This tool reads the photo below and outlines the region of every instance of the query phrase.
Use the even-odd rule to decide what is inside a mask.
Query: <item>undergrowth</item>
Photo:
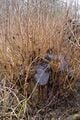
[[[40,0],[35,2],[34,0],[31,3],[28,1],[25,6],[24,4],[21,6],[18,1],[12,1],[14,0],[9,1],[6,0],[5,6],[4,7],[5,9],[2,8],[3,13],[0,17],[0,27],[1,31],[0,38],[0,119],[17,120],[17,119],[21,120],[26,119],[30,120],[32,119],[37,120],[43,116],[45,116],[44,119],[48,118],[50,116],[47,116],[47,112],[50,113],[51,118],[55,117],[55,114],[51,112],[54,109],[64,104],[68,104],[68,101],[71,101],[72,96],[74,102],[74,97],[73,97],[76,90],[75,84],[80,78],[80,29],[79,16],[73,14],[75,13],[70,10],[71,9],[66,7],[62,9],[62,11],[56,13],[57,15],[54,14],[55,12],[52,7],[45,1],[45,2],[40,1]],[[59,56],[61,54],[65,55],[70,67],[71,67],[72,71],[73,71],[72,76],[74,78],[72,82],[68,82],[66,87],[67,89],[62,92],[62,90],[60,98],[58,98],[60,93],[58,92],[61,92],[57,90],[57,92],[49,102],[47,105],[43,106],[36,105],[36,100],[34,100],[36,96],[36,92],[37,84],[35,85],[33,84],[31,95],[27,96],[27,88],[29,85],[27,82],[27,80],[32,71],[31,69],[33,62],[35,62],[38,58],[42,58],[42,57],[46,52],[49,48],[51,48],[55,54]],[[31,99],[33,100],[35,101],[31,101]],[[6,13],[3,12],[5,11]],[[69,100],[68,98],[69,95]]]

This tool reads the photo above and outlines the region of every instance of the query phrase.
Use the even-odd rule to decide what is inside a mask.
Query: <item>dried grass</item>
[[[35,85],[33,90],[29,98],[25,97],[25,95],[20,94],[16,85],[18,77],[18,80],[20,75],[24,74],[24,71],[26,71],[26,79],[24,76],[23,79],[25,83],[27,80],[31,67],[32,62],[37,58],[43,56],[48,48],[52,48],[55,54],[60,55],[60,54],[64,54],[65,55],[67,59],[69,64],[73,70],[74,72],[74,80],[72,83],[68,82],[69,89],[72,89],[72,84],[74,85],[77,79],[80,79],[80,34],[79,36],[80,31],[76,33],[74,32],[73,27],[73,22],[69,22],[70,19],[74,21],[75,16],[74,16],[73,16],[71,11],[65,7],[65,8],[61,9],[62,11],[55,13],[58,15],[54,15],[55,9],[54,11],[51,5],[51,8],[45,0],[45,5],[41,0],[31,3],[28,1],[25,7],[25,4],[22,5],[22,8],[19,4],[18,0],[16,1],[12,0],[8,1],[6,0],[6,4],[4,6],[5,9],[1,8],[2,12],[0,18],[0,23],[1,27],[0,33],[1,31],[0,38],[0,115],[1,119],[7,119],[11,120],[20,119],[21,116],[22,120],[25,116],[25,112],[27,108],[27,112],[26,114],[28,120],[30,119],[31,120],[30,115],[31,115],[33,110],[32,110],[31,106],[32,106],[30,99],[35,92],[36,86],[38,85]],[[79,29],[80,29],[79,18],[78,17],[80,16],[76,16],[78,19],[76,23],[75,21],[75,24],[79,24]],[[25,92],[27,88],[24,88],[24,93],[27,94]],[[44,107],[40,108],[40,112],[43,108],[46,108]],[[74,29],[77,29],[77,28],[76,25]],[[38,110],[37,109],[36,107],[34,111]],[[72,37],[69,39],[70,35]],[[49,104],[53,103],[51,102],[51,100]],[[53,101],[55,100],[53,97]],[[0,3],[3,4],[1,1]],[[25,84],[27,87],[26,82]],[[28,112],[31,111],[31,113]],[[50,8],[48,9],[49,6]],[[4,13],[5,10],[5,15]]]

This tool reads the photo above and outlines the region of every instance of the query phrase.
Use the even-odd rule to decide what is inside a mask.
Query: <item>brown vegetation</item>
[[[49,7],[47,2],[37,1],[34,4],[33,0],[31,4],[28,0],[26,5],[26,9],[24,3],[21,7],[17,0],[15,2],[14,0],[8,1],[6,0],[6,3],[0,2],[1,4],[5,4],[4,9],[0,8],[2,11],[0,18],[0,73],[0,115],[1,119],[6,119],[14,120],[21,119],[25,118],[25,120],[33,120],[31,119],[37,120],[40,118],[44,117],[45,119],[46,120],[46,116],[48,117],[45,113],[49,112],[51,117],[49,117],[50,119],[54,117],[55,115],[50,113],[49,111],[57,110],[59,106],[60,107],[65,108],[70,106],[70,108],[74,106],[78,106],[76,108],[79,112],[80,110],[80,101],[79,104],[75,98],[75,92],[76,94],[78,88],[76,88],[76,82],[79,82],[80,78],[80,25],[78,16],[73,16],[72,12],[68,9],[66,7],[59,13],[58,11],[57,16],[54,16],[55,11],[50,6]],[[58,60],[55,59],[55,60],[48,64],[50,64],[52,70],[52,74],[50,82],[48,87],[49,87],[48,94],[49,98],[46,103],[45,105],[41,105],[37,104],[37,88],[38,84],[34,83],[31,76],[34,74],[34,70],[32,69],[33,65],[36,61],[41,59],[46,53],[46,52],[50,47],[53,51],[53,53],[57,56]],[[61,74],[58,70],[61,60],[60,62],[59,55],[63,55],[67,61],[69,68],[70,68],[68,72],[64,70]],[[56,112],[58,118],[59,116],[58,111],[57,113]],[[29,96],[28,93],[28,89],[29,91]],[[80,100],[80,96],[79,94],[79,98]],[[47,8],[50,7],[49,9]],[[62,110],[65,111],[67,110]]]

